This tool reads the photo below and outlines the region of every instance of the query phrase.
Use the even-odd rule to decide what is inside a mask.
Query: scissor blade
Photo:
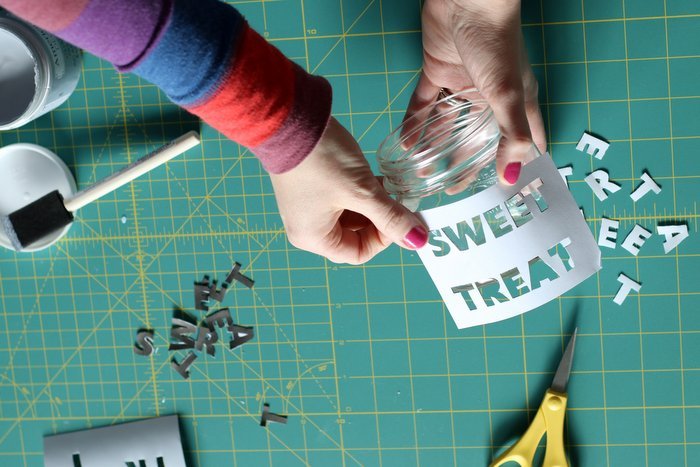
[[[574,350],[577,332],[577,328],[576,327],[565,350],[554,377],[551,387],[555,392],[566,393],[566,389],[570,374],[573,360]]]

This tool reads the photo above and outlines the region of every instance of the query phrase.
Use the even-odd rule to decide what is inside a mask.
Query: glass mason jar
[[[430,209],[455,202],[480,192],[498,183],[496,168],[496,154],[501,135],[492,110],[484,98],[474,89],[469,89],[449,95],[444,89],[436,102],[420,110],[407,119],[382,142],[377,152],[378,163],[384,178],[384,186],[387,192],[412,211]],[[522,164],[526,163],[540,155],[534,143]],[[514,208],[517,217],[518,208]]]

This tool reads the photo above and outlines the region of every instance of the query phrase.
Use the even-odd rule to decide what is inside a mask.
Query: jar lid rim
[[[380,168],[385,178],[385,187],[391,194],[410,193],[421,196],[460,182],[466,173],[478,172],[494,158],[500,135],[491,109],[476,89],[472,88],[448,95],[441,93],[440,99],[417,111],[386,137],[377,150],[377,158]],[[480,135],[484,131],[488,131],[488,137],[477,144],[482,146],[467,159],[455,164],[454,161],[447,163],[447,159],[457,149]],[[438,169],[434,174],[429,168],[445,165],[446,169]],[[412,144],[405,144],[417,135],[419,139]]]
[[[377,152],[377,157],[380,164],[383,162],[381,155],[384,153],[394,153],[399,147],[423,128],[452,113],[459,113],[472,108],[477,105],[485,106],[482,113],[487,113],[491,110],[486,100],[481,96],[476,88],[468,88],[452,94],[446,95],[443,88],[436,101],[418,110],[412,115],[406,119],[385,138],[379,146]],[[401,135],[404,130],[423,116],[421,115],[444,104],[450,105],[450,109],[448,113],[441,113],[430,116],[408,133]],[[397,135],[400,135],[390,147],[385,146]],[[466,99],[466,96],[472,96],[476,94],[477,98]],[[397,163],[402,159],[385,162]]]

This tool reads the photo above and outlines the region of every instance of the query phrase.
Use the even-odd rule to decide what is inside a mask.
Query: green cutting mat
[[[0,465],[40,466],[43,435],[167,414],[179,413],[191,466],[360,465],[483,466],[528,425],[550,380],[569,333],[577,324],[579,337],[570,390],[567,448],[576,466],[691,466],[700,458],[700,290],[697,198],[700,190],[700,3],[696,0],[639,1],[543,0],[526,2],[523,22],[532,62],[540,81],[542,107],[549,130],[550,150],[558,165],[574,164],[571,189],[596,232],[602,215],[621,220],[621,237],[637,222],[651,231],[661,221],[686,220],[692,235],[676,251],[664,256],[659,236],[650,239],[636,258],[620,248],[604,251],[603,271],[560,299],[526,315],[486,327],[457,331],[415,254],[393,247],[363,267],[339,266],[291,247],[286,240],[268,179],[249,152],[203,127],[204,145],[83,211],[67,238],[48,251],[35,254],[0,253]],[[400,122],[420,67],[419,0],[269,0],[234,2],[271,41],[307,69],[327,76],[335,89],[334,114],[353,131],[371,160],[381,139]],[[119,75],[106,63],[87,55],[82,82],[66,105],[20,130],[0,133],[0,145],[32,141],[54,150],[72,167],[82,187],[198,124],[167,101],[158,90],[130,75]],[[192,282],[207,273],[222,277],[236,260],[257,283],[253,291],[238,286],[226,297],[238,323],[255,326],[256,339],[232,353],[220,346],[215,357],[199,357],[187,382],[168,367],[167,337],[173,305],[192,309]],[[624,189],[600,204],[582,180],[591,169],[605,167]],[[583,129],[591,129],[613,142],[603,162],[574,150]],[[143,325],[155,328],[158,351],[152,358],[136,357],[131,349],[136,330]],[[633,205],[628,195],[645,168],[664,188]],[[620,271],[644,284],[620,308],[612,303]],[[289,414],[289,424],[258,426],[263,401],[275,412]]]

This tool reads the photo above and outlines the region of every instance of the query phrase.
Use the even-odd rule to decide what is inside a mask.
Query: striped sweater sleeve
[[[286,172],[300,163],[314,148],[324,131],[330,117],[332,93],[329,83],[324,79],[307,73],[254,31],[236,9],[218,0],[0,0],[0,5],[22,18],[112,63],[121,71],[134,73],[160,87],[172,101],[199,117],[231,139],[249,148],[259,158],[266,170],[272,173]]]

